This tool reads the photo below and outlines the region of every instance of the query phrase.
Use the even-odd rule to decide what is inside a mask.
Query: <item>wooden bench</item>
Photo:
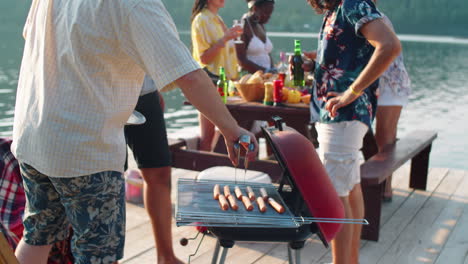
[[[414,189],[425,190],[427,182],[429,159],[432,143],[438,135],[433,131],[414,131],[392,144],[385,146],[383,152],[377,153],[375,143],[372,143],[371,135],[366,135],[367,139],[364,140],[364,146],[363,153],[366,160],[361,166],[361,183],[364,197],[365,209],[365,218],[369,221],[369,225],[363,227],[362,238],[369,240],[378,241],[379,235],[382,200],[386,179],[396,170],[408,161],[411,160],[409,187]]]

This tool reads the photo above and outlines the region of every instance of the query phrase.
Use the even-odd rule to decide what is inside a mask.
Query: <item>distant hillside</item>
[[[468,37],[468,0],[379,0],[379,8],[390,17],[398,33],[405,34],[446,35]],[[304,32],[317,32],[321,21],[321,16],[316,14],[307,4],[305,0],[277,0],[275,11],[271,20],[267,27],[269,31]],[[14,31],[22,28],[31,0],[0,0],[0,28],[1,32]],[[189,30],[191,8],[195,0],[162,0],[172,15],[177,26],[180,31]],[[229,0],[220,12],[227,25],[231,24],[233,19],[240,17],[247,9],[245,0]]]

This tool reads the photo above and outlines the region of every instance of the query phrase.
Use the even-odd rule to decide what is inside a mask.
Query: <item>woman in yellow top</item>
[[[218,10],[224,7],[225,0],[195,0],[192,11],[191,22],[191,34],[194,59],[205,69],[212,79],[218,75],[219,67],[224,67],[227,79],[233,80],[237,78],[237,71],[238,63],[235,48],[232,39],[236,38],[242,34],[242,28],[239,26],[227,28],[222,19],[218,14]],[[201,131],[200,145],[199,150],[211,151],[213,146],[215,132],[214,125],[202,115],[199,114],[199,120]]]

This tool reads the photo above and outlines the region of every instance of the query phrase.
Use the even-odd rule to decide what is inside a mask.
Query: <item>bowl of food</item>
[[[245,101],[261,101],[264,96],[264,81],[262,77],[263,72],[259,71],[253,74],[247,74],[243,76],[240,80],[234,83],[237,90],[241,96]]]

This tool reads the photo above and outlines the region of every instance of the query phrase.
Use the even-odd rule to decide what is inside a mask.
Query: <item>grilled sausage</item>
[[[229,185],[225,185],[224,188],[224,195],[226,198],[230,196],[231,196],[231,194],[230,190]]]
[[[266,212],[267,208],[265,202],[262,197],[258,197],[257,199],[257,203],[259,208],[259,211],[263,213],[264,212]]]
[[[221,194],[220,194],[218,198],[219,203],[222,210],[225,211],[229,209],[229,205],[227,201],[225,196]]]
[[[220,187],[217,183],[215,186],[214,184],[213,193],[213,198],[216,200],[218,200],[218,198],[220,194]]]
[[[247,196],[242,196],[242,201],[247,211],[251,211],[253,210],[253,206],[250,200]]]
[[[246,187],[248,195],[248,196],[251,201],[254,201],[256,197],[254,191],[253,193],[253,189],[249,186]]]
[[[272,198],[268,198],[268,201],[271,206],[279,213],[281,214],[285,212],[285,210],[283,206],[277,202]]]
[[[238,206],[236,201],[233,195],[231,195],[226,198],[228,199],[231,209],[234,209],[232,210],[237,211],[239,207]]]
[[[235,186],[235,190],[234,188],[235,194],[237,199],[241,200],[241,199],[243,195],[242,191],[239,186]]]
[[[259,190],[262,197],[264,201],[267,201],[268,199],[268,194],[265,188],[261,187],[263,188],[259,188],[261,189]]]

